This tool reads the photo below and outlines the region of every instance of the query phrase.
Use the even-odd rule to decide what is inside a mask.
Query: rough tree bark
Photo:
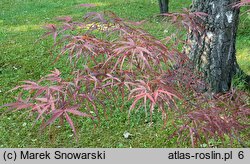
[[[237,67],[235,43],[236,43],[236,35],[239,16],[239,9],[231,6],[240,0],[193,0],[193,2],[191,10],[194,12],[203,12],[209,14],[205,19],[205,30],[203,35],[199,36],[201,42],[199,45],[195,36],[191,30],[188,35],[188,40],[191,44],[191,47],[185,49],[185,51],[194,62],[195,68],[203,72],[206,80],[210,86],[210,91],[214,93],[223,92],[228,91],[231,86],[232,77],[235,75]]]
[[[157,0],[159,1],[160,11],[161,14],[166,13],[169,11],[169,0]]]

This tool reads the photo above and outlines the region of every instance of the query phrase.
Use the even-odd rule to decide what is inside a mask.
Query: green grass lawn
[[[88,12],[109,10],[115,12],[120,17],[135,21],[139,21],[144,19],[148,19],[143,28],[160,39],[169,34],[163,31],[170,25],[160,23],[154,15],[159,13],[157,0],[128,0],[125,2],[123,0],[40,0],[0,0],[0,105],[11,102],[16,93],[8,92],[7,91],[19,84],[23,80],[37,80],[42,76],[48,74],[50,70],[57,68],[64,72],[68,72],[64,62],[60,61],[53,66],[49,51],[53,41],[49,39],[36,42],[39,37],[45,32],[41,27],[50,23],[56,23],[56,17],[69,15],[79,20],[84,14]],[[97,127],[93,128],[93,124],[87,120],[75,120],[78,128],[79,142],[75,141],[73,134],[69,126],[62,127],[57,126],[47,129],[44,133],[40,133],[38,124],[32,128],[33,118],[21,112],[5,114],[0,117],[0,147],[176,147],[176,139],[170,140],[167,138],[173,129],[169,128],[162,129],[162,122],[157,115],[154,116],[155,122],[153,126],[149,126],[145,121],[145,117],[143,111],[131,116],[129,124],[127,109],[120,110],[120,108],[113,105],[111,101],[107,107],[113,114],[107,120],[103,119]],[[246,73],[250,74],[250,16],[246,14],[241,17],[239,28],[237,47],[238,63]],[[191,1],[182,0],[171,1],[170,11],[180,11],[182,7],[189,7]],[[91,8],[78,7],[78,4],[93,3],[98,6]],[[122,134],[127,131],[133,135],[130,139],[125,139]],[[184,143],[183,147],[190,147],[190,145]],[[215,146],[220,143],[211,141]],[[4,110],[0,109],[1,114]]]

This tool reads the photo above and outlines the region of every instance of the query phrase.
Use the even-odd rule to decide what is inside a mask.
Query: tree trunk
[[[160,12],[161,14],[166,13],[169,11],[169,0],[159,0],[160,10]]]
[[[236,36],[239,14],[239,9],[233,7],[231,6],[240,0],[193,0],[192,8],[192,12],[203,12],[209,14],[205,19],[205,30],[202,35],[199,35],[198,37],[200,41],[198,42],[195,35],[193,31],[190,31],[188,35],[188,40],[191,45],[189,48],[185,47],[185,53],[188,54],[191,59],[194,63],[196,69],[203,72],[207,83],[210,85],[210,91],[214,93],[223,92],[228,91],[231,86],[232,77],[235,75],[237,67],[235,43],[236,43]]]

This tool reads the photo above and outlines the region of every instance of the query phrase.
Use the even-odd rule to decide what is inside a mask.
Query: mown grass
[[[0,0],[0,105],[13,101],[13,97],[16,96],[16,92],[6,92],[18,84],[23,80],[37,80],[42,76],[48,73],[55,68],[60,69],[64,74],[68,72],[68,68],[63,60],[53,65],[50,57],[49,50],[52,44],[52,40],[44,40],[37,42],[37,40],[45,31],[40,27],[50,23],[56,23],[55,17],[68,15],[72,16],[76,19],[80,19],[86,12],[110,10],[114,12],[123,18],[135,21],[139,21],[145,19],[149,20],[142,27],[160,39],[167,35],[171,34],[171,30],[166,31],[169,25],[161,22],[155,15],[159,12],[157,0],[128,0],[125,2],[122,0],[74,0],[70,1],[64,0],[42,0],[38,1],[34,0]],[[54,126],[42,133],[39,132],[39,125],[32,126],[34,118],[27,115],[22,112],[3,114],[0,118],[0,147],[177,147],[175,138],[170,140],[167,138],[173,131],[170,122],[166,128],[162,130],[162,122],[156,113],[154,123],[151,127],[145,120],[145,116],[143,112],[132,114],[129,120],[127,111],[129,104],[121,111],[120,107],[113,106],[112,101],[107,101],[107,110],[113,113],[107,120],[103,118],[100,124],[94,128],[92,122],[88,120],[77,119],[76,122],[80,141],[76,143],[69,126],[64,127]],[[250,26],[249,15],[242,16],[238,35],[237,47],[238,51],[238,61],[243,70],[250,75],[250,59],[249,54]],[[191,1],[181,0],[171,1],[170,11],[179,11],[183,7],[188,7]],[[97,7],[87,8],[77,6],[84,3],[95,3]],[[127,131],[132,134],[130,139],[124,138],[123,133]],[[191,147],[188,143],[183,143],[182,147]],[[217,142],[211,141],[216,147]],[[221,146],[229,146],[227,145],[218,145]],[[2,108],[0,112],[3,113]]]

